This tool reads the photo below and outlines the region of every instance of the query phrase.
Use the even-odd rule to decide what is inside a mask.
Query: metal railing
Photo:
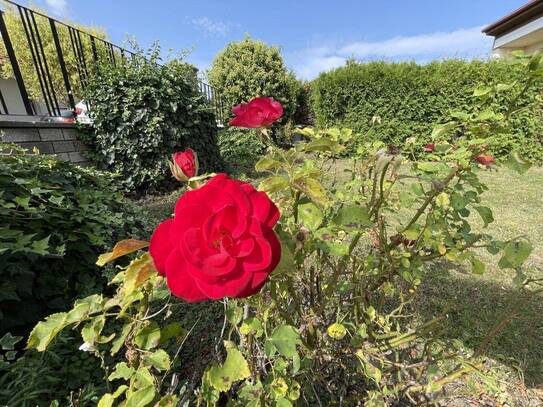
[[[93,74],[101,63],[109,63],[115,66],[135,57],[134,53],[108,41],[96,33],[87,32],[9,0],[0,0],[0,34],[4,42],[0,46],[0,66],[3,78],[11,77],[15,80],[19,98],[15,102],[13,90],[6,95],[0,85],[0,115],[61,116],[68,111],[75,111],[76,100],[80,98],[88,82],[89,76]],[[224,119],[224,112],[221,98],[217,90],[205,82],[198,80],[198,89],[204,96],[215,113],[217,122],[222,123]]]

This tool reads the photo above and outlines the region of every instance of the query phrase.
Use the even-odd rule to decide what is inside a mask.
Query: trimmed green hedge
[[[197,88],[193,72],[184,63],[173,61],[165,65],[158,65],[159,60],[156,48],[148,61],[141,54],[127,63],[114,66],[104,66],[89,81],[86,93],[94,123],[88,132],[82,138],[90,148],[88,156],[98,168],[121,174],[127,186],[131,191],[141,194],[172,188],[177,185],[170,172],[166,159],[173,153],[190,147],[198,153],[201,171],[216,171],[220,168],[216,118],[209,103]]]
[[[358,142],[381,140],[386,143],[400,145],[409,137],[416,137],[421,146],[429,141],[433,124],[448,121],[451,112],[468,109],[472,102],[474,88],[483,84],[509,82],[517,76],[517,69],[508,62],[499,60],[487,61],[476,61],[448,60],[429,64],[376,62],[366,63],[349,63],[345,66],[320,75],[312,84],[312,104],[319,127],[339,126],[352,128],[361,134],[366,134],[372,123],[372,117],[376,115],[382,117],[382,122],[365,137],[361,137]],[[502,145],[495,147],[493,153],[499,157],[504,155],[514,148],[520,150],[526,158],[536,161],[543,161],[543,123],[541,105],[536,108],[528,109],[515,116],[512,136],[504,138]],[[541,88],[533,87],[526,94],[526,103],[536,95],[541,93]],[[502,100],[497,102],[496,111],[503,111]]]
[[[257,135],[255,130],[251,129],[244,129],[232,127],[226,127],[219,132],[219,145],[221,157],[228,172],[235,175],[246,174],[253,174],[255,165],[265,152],[266,148]]]

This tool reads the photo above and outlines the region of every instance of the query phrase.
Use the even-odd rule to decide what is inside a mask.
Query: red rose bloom
[[[424,148],[424,151],[427,152],[434,152],[435,148],[435,144],[433,143],[429,143],[431,144],[427,144]]]
[[[191,178],[197,175],[198,168],[198,164],[196,155],[191,148],[187,148],[184,152],[178,152],[172,155],[173,163],[171,167],[172,173],[178,180],[183,181],[184,179],[179,178]]]
[[[257,294],[279,262],[281,254],[281,247],[273,229],[280,216],[278,209],[264,192],[259,192],[250,184],[231,179],[226,174],[218,174],[199,189],[187,192],[176,203],[174,218],[161,223],[153,233],[150,244],[150,252],[158,272],[166,277],[168,286],[173,294],[190,302],[197,302],[209,299],[216,300],[225,297],[242,298]]]
[[[488,166],[495,163],[495,160],[493,156],[489,155],[479,155],[475,157],[474,160],[483,165]]]
[[[260,97],[252,100],[246,104],[241,104],[233,107],[232,111],[236,117],[229,122],[231,126],[250,128],[268,127],[283,116],[283,108],[281,104],[270,97]]]

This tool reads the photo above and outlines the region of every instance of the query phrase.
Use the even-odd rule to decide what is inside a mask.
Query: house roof
[[[492,36],[497,37],[507,33],[539,17],[543,17],[543,0],[532,0],[508,15],[493,23],[483,29],[483,33]]]

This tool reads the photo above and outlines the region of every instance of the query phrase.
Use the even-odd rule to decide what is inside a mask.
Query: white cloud
[[[232,30],[234,24],[218,21],[214,21],[206,17],[201,17],[199,18],[195,18],[189,21],[193,26],[204,31],[209,34],[214,36],[223,37]]]
[[[492,39],[481,33],[481,26],[447,32],[438,32],[409,36],[400,36],[380,41],[359,41],[332,47],[325,47],[307,48],[292,55],[294,62],[294,68],[298,75],[307,79],[312,79],[320,73],[343,65],[348,58],[363,59],[369,60],[374,59],[415,60],[421,62],[426,62],[430,60],[451,57],[470,58],[487,56],[491,49]]]
[[[58,16],[62,16],[66,15],[68,11],[68,7],[67,0],[45,0],[46,3],[48,7],[51,11],[52,13]]]

